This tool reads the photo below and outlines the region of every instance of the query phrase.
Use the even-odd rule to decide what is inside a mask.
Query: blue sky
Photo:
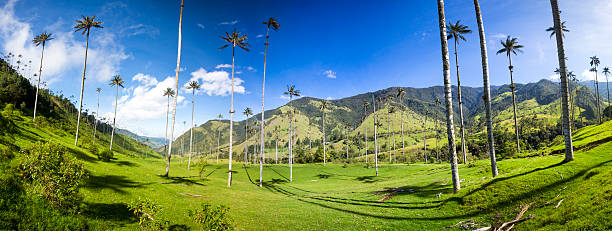
[[[181,121],[191,121],[191,94],[181,87],[192,78],[206,83],[206,88],[196,94],[195,124],[200,124],[221,114],[227,119],[229,110],[228,81],[230,69],[223,64],[231,64],[231,49],[217,50],[223,43],[219,36],[234,29],[247,34],[251,52],[237,51],[236,59],[238,84],[235,104],[236,112],[250,106],[257,114],[261,109],[261,87],[265,26],[261,23],[270,17],[276,17],[281,25],[279,32],[271,32],[266,85],[266,109],[273,109],[288,102],[282,95],[287,84],[295,84],[306,96],[335,99],[394,86],[425,87],[442,84],[441,64],[436,1],[201,1],[185,0],[179,105],[177,113],[177,134],[186,128]],[[104,22],[104,29],[91,31],[84,104],[91,110],[95,110],[97,86],[102,88],[100,115],[109,118],[113,109],[114,91],[107,83],[114,74],[120,74],[126,81],[126,88],[119,92],[118,122],[120,127],[148,136],[163,136],[167,100],[161,96],[161,90],[173,85],[176,60],[179,1],[106,1],[11,0],[0,2],[0,51],[24,55],[24,60],[33,60],[32,70],[37,69],[41,50],[30,43],[34,35],[46,31],[56,36],[46,49],[43,79],[51,90],[78,97],[82,70],[85,37],[72,31],[73,22],[82,15],[95,15]],[[511,35],[525,46],[524,52],[513,58],[516,82],[525,83],[551,77],[557,65],[555,41],[545,31],[552,23],[549,1],[481,0],[487,38],[492,84],[499,85],[509,83],[506,57],[494,54],[499,48],[499,40]],[[561,1],[562,17],[571,31],[566,36],[566,49],[570,67],[583,79],[593,78],[588,71],[588,56],[599,55],[603,65],[612,64],[612,57],[608,52],[612,47],[612,0]],[[466,36],[468,41],[460,43],[459,50],[462,85],[481,87],[480,55],[477,32]],[[459,21],[476,31],[472,1],[448,0],[446,4],[447,21]],[[25,70],[24,74],[30,76],[34,71]],[[245,119],[240,112],[235,119]]]

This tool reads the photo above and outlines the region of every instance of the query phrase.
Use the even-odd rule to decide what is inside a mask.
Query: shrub
[[[99,152],[97,152],[98,159],[105,162],[110,162],[111,160],[114,156],[113,152],[110,150],[106,149]]]
[[[19,169],[25,181],[30,184],[29,191],[41,195],[53,206],[70,210],[76,210],[80,204],[81,200],[78,194],[79,187],[87,176],[82,163],[78,162],[75,158],[71,157],[64,148],[57,144],[53,143],[38,143],[25,151],[24,155],[20,155],[21,159]]]
[[[202,177],[205,171],[205,169],[208,165],[207,161],[203,159],[202,159],[198,165],[199,177],[201,180],[202,178]]]
[[[89,145],[88,148],[88,150],[91,154],[98,155],[98,150],[97,146],[92,144],[93,145]]]
[[[148,230],[166,230],[169,226],[169,222],[157,216],[162,207],[154,203],[148,199],[142,199],[140,198],[132,201],[128,204],[128,208],[139,218],[139,224],[141,228]]]
[[[196,223],[200,225],[203,230],[229,230],[233,229],[233,222],[229,215],[229,208],[223,205],[219,205],[215,206],[209,204],[203,203],[200,209],[192,210],[189,211],[188,214],[193,220]]]

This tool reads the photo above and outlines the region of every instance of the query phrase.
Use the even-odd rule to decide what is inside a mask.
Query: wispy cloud
[[[203,24],[199,23],[196,24],[199,28],[204,29],[205,29],[205,26]]]
[[[257,38],[261,38],[265,35],[262,34],[259,34],[255,37]]]
[[[147,35],[153,38],[157,37],[160,33],[160,30],[154,26],[142,24],[137,24],[135,25],[128,26],[128,27],[121,31],[121,34],[127,34],[129,38],[129,36],[143,35]]]
[[[220,64],[215,67],[217,69],[226,68],[230,68],[232,67],[231,64]]]
[[[290,97],[286,95],[282,94],[284,95],[280,95],[280,99],[286,100],[290,100]]]
[[[240,21],[238,20],[234,20],[232,21],[228,21],[220,22],[219,25],[234,25],[238,23]]]
[[[335,79],[336,77],[336,72],[332,70],[327,70],[322,73],[328,78]]]
[[[255,72],[258,71],[254,68],[250,66],[247,66],[247,70],[250,71]]]

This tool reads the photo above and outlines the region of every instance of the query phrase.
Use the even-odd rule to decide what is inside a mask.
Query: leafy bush
[[[148,199],[142,199],[140,198],[132,201],[128,204],[128,208],[139,218],[139,224],[141,228],[148,230],[167,230],[169,227],[169,223],[167,220],[161,219],[158,215],[162,207],[154,203]]]
[[[200,225],[203,230],[229,230],[233,229],[233,222],[229,215],[229,208],[223,205],[214,206],[203,202],[200,209],[192,210],[189,211],[188,214],[193,220],[196,223]]]
[[[207,161],[203,159],[198,164],[198,166],[199,178],[202,179],[202,177],[205,171],[205,169],[208,165]]]
[[[113,152],[110,150],[106,149],[99,152],[97,152],[98,159],[105,162],[110,162],[111,160],[114,156]]]
[[[79,162],[68,153],[64,148],[57,144],[53,143],[38,143],[25,151],[23,155],[20,155],[21,160],[19,165],[19,169],[24,181],[30,185],[29,190],[33,193],[42,195],[52,206],[70,210],[76,210],[80,205],[81,200],[78,194],[79,187],[87,176],[82,163]]]
[[[98,150],[97,146],[92,144],[93,145],[88,146],[88,150],[91,154],[98,155]]]

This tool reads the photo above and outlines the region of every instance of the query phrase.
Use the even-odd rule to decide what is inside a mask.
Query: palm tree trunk
[[[457,42],[458,44],[457,38],[454,39],[455,57],[456,66],[457,84],[457,92],[458,96],[459,112],[460,126],[461,144],[461,148],[463,159],[463,164],[467,163],[466,150],[465,145],[464,124],[464,120],[462,104],[461,88],[459,70],[458,57]]]
[[[188,171],[190,168],[191,158],[192,154],[193,142],[193,136],[194,118],[194,114],[195,96],[195,88],[193,88],[192,93],[192,121],[190,129],[190,139],[189,154],[188,167]]]
[[[115,130],[116,118],[117,104],[118,93],[118,89],[119,85],[117,83],[116,88],[116,95],[115,106],[113,122],[113,126],[111,135],[110,148],[108,148],[112,151],[114,135]]]
[[[516,99],[515,94],[515,86],[513,80],[513,68],[510,54],[508,54],[509,66],[511,85],[510,85],[512,97],[513,109],[514,119],[516,142],[517,153],[520,153],[519,130],[518,128],[517,117]]]
[[[374,98],[374,96],[372,96],[373,104],[373,114],[374,132],[375,150],[375,166],[376,176],[378,176],[378,158],[377,154],[378,154],[377,135],[376,115],[376,102]]]
[[[367,137],[367,124],[366,126],[365,121],[367,121],[367,109],[368,108],[364,107],[364,140],[365,145],[364,156],[366,164],[368,163],[368,158]]]
[[[221,129],[219,129],[218,132],[218,143],[217,147],[216,160],[217,165],[218,163],[219,156],[220,150],[219,151],[220,144],[220,133]]]
[[[596,96],[597,107],[598,115],[599,124],[603,123],[602,122],[602,116],[600,106],[600,98],[598,84],[598,73],[597,69],[595,69],[595,78]],[[596,68],[598,67],[594,67]]]
[[[78,144],[78,137],[79,133],[80,119],[82,107],[82,102],[84,89],[84,85],[86,69],[87,58],[88,48],[89,28],[87,31],[86,40],[86,51],[85,53],[83,74],[82,78],[80,95],[79,106],[79,108],[77,116],[77,124],[75,138],[75,146],[79,145]]]
[[[453,118],[452,105],[452,97],[450,75],[450,68],[446,30],[445,16],[444,9],[444,0],[437,0],[438,8],[439,22],[441,45],[442,53],[443,69],[445,92],[445,96],[447,120],[447,132],[448,136],[449,152],[451,159],[451,168],[453,187],[455,193],[460,190],[459,176],[457,164],[456,146],[455,142]]]
[[[290,93],[290,111],[291,109],[289,116],[289,145],[288,143],[289,151],[289,156],[290,176],[290,182],[292,182],[293,171],[292,170],[293,159],[292,150],[292,144],[293,132],[292,134],[293,125],[292,120],[293,122],[293,115],[292,100],[292,96]]]
[[[231,88],[231,92],[230,113],[230,125],[229,138],[229,150],[228,157],[229,155],[228,172],[228,187],[231,187],[232,177],[232,158],[233,152],[232,154],[233,134],[233,122],[234,106],[233,102],[234,96],[234,80],[235,58],[235,42],[232,49],[232,73]]]
[[[562,87],[562,104],[563,126],[563,130],[565,141],[565,162],[572,161],[573,159],[573,149],[571,129],[569,121],[569,108],[568,104],[569,98],[567,71],[566,61],[562,31],[561,30],[561,24],[560,13],[558,8],[558,4],[557,0],[550,0],[552,10],[553,18],[556,34],[558,56],[560,71],[561,71],[560,76]]]
[[[260,188],[262,185],[262,180],[264,156],[263,157],[264,151],[264,133],[265,119],[264,115],[265,111],[264,104],[265,80],[266,72],[267,50],[268,45],[269,33],[269,27],[268,27],[266,35],[265,49],[264,54],[264,64],[263,71],[262,92],[262,99],[261,126],[261,142],[261,151],[260,172]]]
[[[438,113],[437,109],[438,107],[437,102],[436,100],[435,117],[435,130],[434,134],[435,138],[435,146],[436,144],[435,150],[436,154],[436,158],[438,162],[441,162],[439,154],[438,139],[439,132],[438,121]],[[465,164],[465,159],[464,162]]]
[[[323,144],[324,160],[324,167],[326,164],[326,149],[325,132],[325,109],[322,109],[322,118],[323,134]]]
[[[405,162],[405,145],[404,132],[404,127],[403,118],[404,111],[402,107],[401,110],[401,129],[402,147],[402,156]],[[403,100],[401,99],[400,100],[403,104]]]
[[[275,164],[278,164],[278,135],[277,135],[275,143]]]
[[[248,132],[248,127],[249,119],[247,114],[247,118],[245,126],[245,154],[244,158],[245,160],[245,164],[246,164],[250,163],[248,161],[248,136],[249,130]]]
[[[610,101],[610,97],[609,84],[608,75],[606,75],[606,81],[607,95],[608,107],[610,106],[612,102]],[[611,111],[610,109],[609,114],[610,119],[612,119],[612,109]]]
[[[178,87],[179,78],[180,62],[181,55],[182,35],[182,19],[184,3],[184,0],[181,0],[181,4],[179,22],[178,39],[177,64],[176,68],[175,85],[175,94],[173,100],[172,124],[171,126],[169,144],[166,163],[166,170],[164,176],[167,177],[169,173],[172,147],[172,143],[174,132],[176,116],[176,109],[178,94],[179,94]]]
[[[475,9],[479,35],[480,40],[481,58],[483,74],[483,94],[485,110],[486,118],[486,122],[488,138],[488,145],[491,162],[492,173],[493,177],[498,176],[498,171],[496,162],[494,140],[492,117],[491,106],[491,99],[489,79],[489,75],[488,62],[486,41],[483,22],[480,7],[478,0],[474,0]]]
[[[97,108],[96,113],[96,117],[94,117],[94,124],[93,141],[93,145],[95,145],[96,138],[97,124],[98,119],[97,118],[99,115],[99,103],[100,93],[98,92]]]
[[[426,137],[426,133],[427,129],[426,127],[427,113],[426,113],[424,118],[423,125],[423,140],[424,144],[423,148],[424,152],[423,151],[425,162],[427,162],[427,153]]]
[[[43,41],[41,54],[41,58],[39,72],[37,85],[36,92],[35,100],[34,111],[33,119],[34,121],[36,117],[37,107],[37,103],[39,91],[40,82],[42,73],[43,58],[44,56],[45,42]],[[95,136],[94,139],[95,141]]]

